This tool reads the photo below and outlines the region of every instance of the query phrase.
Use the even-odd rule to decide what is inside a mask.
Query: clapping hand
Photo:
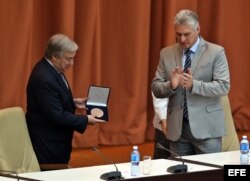
[[[182,84],[181,82],[182,87],[188,90],[191,90],[193,85],[193,79],[191,69],[189,68],[187,72],[182,74],[182,82],[181,80]]]
[[[182,77],[183,71],[183,69],[178,67],[177,67],[173,69],[171,73],[171,87],[172,89],[176,89],[181,82],[183,75]]]

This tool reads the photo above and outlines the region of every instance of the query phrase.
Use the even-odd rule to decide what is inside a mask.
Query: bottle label
[[[249,150],[249,145],[247,144],[241,144],[240,146],[240,150],[244,150],[245,151]]]
[[[137,155],[131,155],[131,161],[139,162],[139,156]]]

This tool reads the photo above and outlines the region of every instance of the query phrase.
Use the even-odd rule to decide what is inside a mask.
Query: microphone
[[[113,171],[102,174],[100,177],[102,180],[108,180],[106,181],[113,180],[118,180],[122,179],[122,176],[120,171],[118,171],[118,169],[115,163],[102,154],[96,147],[94,147],[90,148],[96,153],[103,159],[108,162],[113,164],[115,166],[116,170],[117,171]]]
[[[182,162],[182,164],[178,164],[173,166],[168,167],[167,170],[168,172],[173,173],[186,173],[188,168],[188,166],[184,164],[184,160],[182,159],[181,155],[178,154],[174,152],[169,149],[165,148],[164,146],[159,143],[157,143],[156,146],[158,148],[163,149],[178,157],[180,157],[180,158]]]

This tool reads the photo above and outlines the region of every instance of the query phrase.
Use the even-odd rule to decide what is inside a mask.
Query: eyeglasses
[[[55,58],[59,59],[69,62],[74,61],[74,57],[70,56],[59,56],[61,57],[57,57]]]
[[[74,61],[74,57],[63,57],[63,59],[69,62]]]

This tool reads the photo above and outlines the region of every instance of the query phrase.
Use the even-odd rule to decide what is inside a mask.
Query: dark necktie
[[[191,53],[191,50],[187,49],[189,50],[186,50],[185,54],[186,56],[186,60],[184,66],[184,72],[186,73],[188,72],[188,68],[192,67],[191,66],[191,55],[190,57]],[[187,120],[189,119],[188,116],[187,99],[186,101],[186,90],[184,90],[184,101],[183,114],[183,118],[187,119]]]
[[[68,84],[65,77],[63,73],[60,73],[60,75],[67,88],[69,88],[68,85]]]

